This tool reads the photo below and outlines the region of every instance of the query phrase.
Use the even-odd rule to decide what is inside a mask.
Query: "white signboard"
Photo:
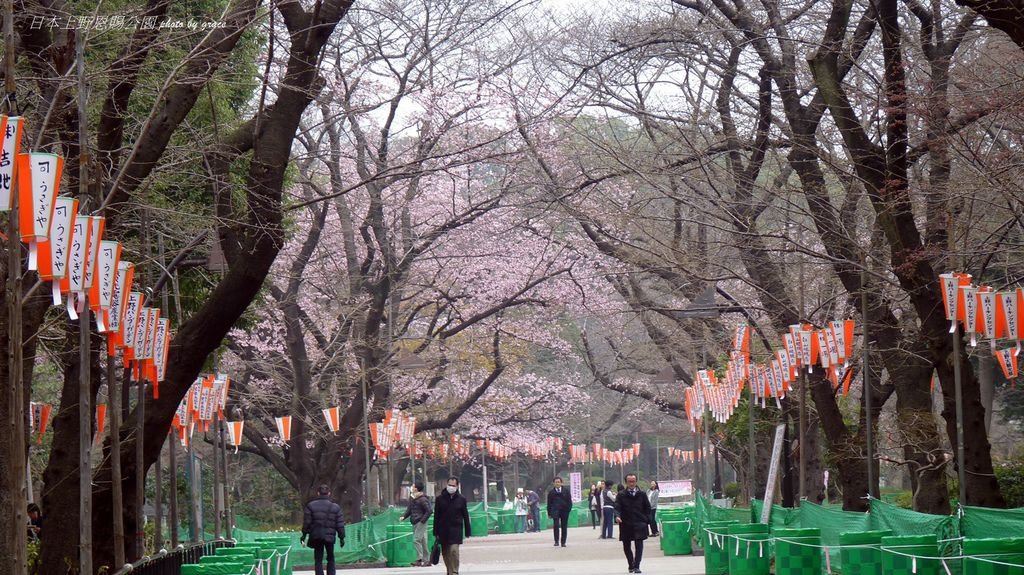
[[[571,497],[573,502],[578,502],[582,501],[582,472],[573,472],[569,474],[570,476],[570,487]]]
[[[693,496],[693,490],[692,481],[688,480],[676,480],[662,481],[658,480],[659,492],[659,497],[662,498]]]

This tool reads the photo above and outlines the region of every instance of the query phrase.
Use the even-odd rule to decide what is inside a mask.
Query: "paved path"
[[[471,538],[462,546],[460,575],[518,575],[541,574],[574,575],[615,575],[627,573],[627,566],[620,542],[598,539],[597,531],[583,527],[570,529],[566,548],[554,548],[551,532],[514,535],[490,535],[484,538]],[[699,575],[704,573],[703,558],[690,556],[663,556],[657,538],[647,539],[641,568],[644,574],[657,575]],[[359,575],[444,575],[443,563],[429,568],[383,568],[358,570]],[[296,571],[294,575],[313,575],[312,571]],[[339,573],[355,572],[339,569]]]

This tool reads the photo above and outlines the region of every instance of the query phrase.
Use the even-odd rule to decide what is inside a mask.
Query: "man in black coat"
[[[467,504],[467,500],[459,492],[459,480],[456,476],[448,479],[446,490],[435,498],[435,503],[433,532],[437,541],[441,546],[441,552],[447,571],[447,575],[458,575],[460,559],[459,548],[463,541],[463,532],[466,538],[471,537],[471,527]]]
[[[627,475],[625,481],[626,489],[618,494],[615,501],[615,508],[616,522],[619,526],[619,540],[623,543],[623,548],[629,567],[629,573],[641,573],[640,566],[643,550],[643,542],[648,536],[651,518],[651,508],[649,500],[645,492],[637,487],[637,476],[631,473]],[[631,547],[635,545],[635,554]]]
[[[554,486],[548,494],[547,501],[547,512],[553,523],[554,546],[566,547],[566,540],[569,514],[572,507],[572,500],[568,489],[562,488],[562,481],[560,477],[555,477],[554,482]]]
[[[326,550],[327,575],[336,575],[336,567],[334,555],[334,546],[336,535],[339,542],[339,547],[344,547],[345,531],[345,526],[342,512],[340,506],[330,500],[330,488],[326,485],[321,485],[318,490],[318,497],[307,503],[304,509],[304,519],[300,542],[305,543],[307,536],[310,541],[310,547],[314,549],[315,569],[316,575],[324,575],[323,561]]]

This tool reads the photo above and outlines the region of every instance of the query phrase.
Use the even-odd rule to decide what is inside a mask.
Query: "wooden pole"
[[[223,475],[223,479],[221,484],[222,490],[222,511],[224,515],[224,527],[225,537],[229,539],[233,539],[233,535],[234,521],[230,509],[229,477],[228,472],[228,460],[226,440],[226,418],[222,419],[218,428],[218,432],[220,440],[222,463],[221,467]]]
[[[136,511],[135,537],[136,541],[136,553],[135,560],[145,556],[144,526],[145,518],[144,508],[145,494],[145,487],[144,444],[144,423],[145,413],[146,383],[141,373],[137,387],[138,393],[137,397],[136,444]]]
[[[154,500],[154,552],[158,552],[164,548],[162,523],[163,519],[162,506],[163,491],[162,486],[163,476],[162,469],[163,443],[161,443],[158,457],[154,465],[155,471]]]
[[[11,436],[11,450],[7,473],[13,485],[24,482],[28,471],[26,459],[25,422],[25,411],[23,391],[22,322],[21,313],[22,301],[21,247],[17,233],[17,194],[12,186],[11,190],[12,200],[8,230],[8,299],[10,310],[8,315],[9,341],[9,370],[8,405],[10,409],[9,432]],[[26,482],[20,489],[16,489],[11,498],[13,515],[7,535],[11,546],[11,555],[15,564],[11,566],[13,575],[24,575],[27,571],[27,542],[26,535],[27,513]],[[13,111],[16,93],[15,74],[15,41],[13,24],[14,12],[12,0],[4,0],[5,72],[5,94],[8,104],[8,111]]]
[[[79,508],[80,538],[79,568],[81,573],[89,574],[93,573],[92,527],[92,465],[91,458],[92,436],[92,412],[90,344],[90,311],[87,299],[87,292],[83,292],[80,300],[83,308],[79,321],[80,352],[79,359],[79,441],[79,476],[80,504]],[[87,112],[88,90],[85,74],[85,36],[83,32],[77,37],[76,48],[76,63],[78,79],[79,151],[80,172],[79,177],[79,187],[80,203],[89,200],[88,180],[89,149],[86,129],[88,118]]]
[[[125,564],[125,541],[123,507],[123,481],[120,452],[121,402],[121,394],[117,375],[116,356],[107,356],[108,407],[110,423],[110,453],[112,505],[113,509],[114,551],[114,567],[119,568]]]
[[[212,493],[214,521],[214,529],[213,533],[214,539],[220,538],[221,534],[221,511],[222,507],[220,497],[220,459],[218,451],[219,427],[220,423],[216,408],[214,410],[212,423],[213,432],[213,488]]]
[[[168,442],[170,479],[169,484],[169,507],[168,511],[169,519],[170,539],[172,549],[177,548],[179,541],[179,525],[177,499],[177,469],[178,471],[176,452],[178,439],[175,437],[171,437]]]

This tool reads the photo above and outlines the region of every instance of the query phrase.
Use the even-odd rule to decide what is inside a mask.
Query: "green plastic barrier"
[[[180,571],[180,575],[248,575],[250,568],[248,567],[240,568],[240,566],[233,564],[186,564],[181,566]]]
[[[882,538],[892,536],[893,532],[886,530],[878,530],[847,533],[841,533],[839,540],[841,547],[840,555],[841,571],[843,575],[883,575],[882,554],[879,548]]]
[[[940,561],[935,559],[923,559],[924,557],[931,558],[940,557],[937,539],[934,535],[907,535],[885,537],[881,539],[882,564],[884,575],[938,575],[945,572]]]
[[[386,549],[387,565],[390,567],[402,567],[409,566],[417,559],[413,539],[413,527],[410,523],[402,522],[387,527],[387,536]]]
[[[700,534],[701,545],[704,551],[705,575],[726,575],[729,570],[728,536],[727,538],[729,526],[736,525],[737,521],[705,521]]]
[[[816,528],[781,528],[777,529],[773,528],[775,564],[776,575],[820,575],[822,570],[821,530]]]
[[[263,575],[281,575],[280,571],[277,567],[277,550],[273,547],[263,547],[261,543],[261,547],[258,551],[257,558],[261,562]]]
[[[801,525],[801,515],[799,507],[787,508],[776,504],[771,506],[770,510],[768,523],[772,531],[785,528],[799,528]],[[751,511],[755,520],[760,521],[764,507],[764,501],[760,500],[753,500],[751,507]]]
[[[690,531],[692,523],[689,519],[684,520],[666,520],[660,522],[660,547],[665,555],[690,555],[693,553],[692,542]]]
[[[432,514],[428,520],[427,528],[428,550],[432,549],[435,541],[435,537],[433,532],[434,520]]]
[[[240,561],[245,561],[254,562],[259,548],[257,547],[224,547],[215,549],[215,556],[224,556],[233,557]]]
[[[503,534],[508,534],[515,533],[515,514],[514,510],[501,510],[498,515],[498,533]]]
[[[478,513],[471,513],[470,516],[471,532],[473,537],[484,537],[488,535],[487,515],[482,512]]]
[[[1019,534],[1024,533],[1024,508],[1008,509],[995,509],[966,506],[962,508],[963,514],[961,525],[961,530],[964,537],[973,539],[994,538],[1004,538],[1010,534]]]
[[[540,511],[540,515],[541,523],[540,527],[542,531],[552,529],[553,525],[553,521],[548,515],[543,505],[542,504]]]
[[[729,557],[728,561],[729,575],[769,575],[771,556],[769,529],[768,525],[757,523],[749,524],[735,524],[728,527],[727,531],[730,536],[725,546]]]
[[[1013,538],[987,538],[965,539],[963,543],[963,554],[968,557],[963,560],[963,575],[1024,575],[1024,536]]]
[[[269,537],[256,538],[258,543],[269,543],[273,545],[278,553],[276,560],[278,570],[281,575],[292,575],[291,541],[290,537],[273,536]]]
[[[925,514],[909,510],[875,499],[871,499],[869,516],[872,530],[888,529],[898,536],[911,535],[929,535],[949,544],[940,547],[940,552],[944,555],[956,555],[958,550],[954,549],[956,541],[960,535],[959,523],[955,517],[949,516]],[[1024,529],[1024,521],[1017,525],[1018,532]]]

